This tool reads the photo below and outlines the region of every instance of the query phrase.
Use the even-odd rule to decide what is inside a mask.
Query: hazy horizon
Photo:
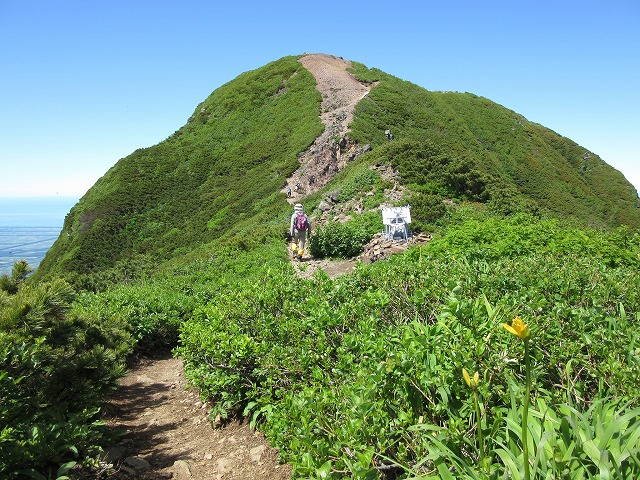
[[[13,265],[16,261],[25,260],[34,268],[38,266],[48,250],[58,237],[62,229],[65,217],[70,210],[78,201],[77,197],[59,197],[0,197],[0,274],[10,274]]]

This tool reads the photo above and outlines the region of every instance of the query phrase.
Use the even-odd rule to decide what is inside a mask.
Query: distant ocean
[[[19,260],[25,260],[35,269],[44,257],[47,251],[59,236],[66,215],[79,199],[75,197],[4,198],[0,197],[0,274],[10,274],[14,263]]]

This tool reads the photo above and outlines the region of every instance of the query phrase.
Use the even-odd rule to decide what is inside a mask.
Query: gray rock
[[[103,453],[103,461],[110,464],[114,464],[123,459],[126,453],[126,448],[122,446],[118,445],[119,446],[114,446],[106,448]]]
[[[140,457],[127,457],[124,461],[125,464],[136,470],[145,470],[150,468],[151,466],[147,461]]]
[[[133,469],[124,465],[121,465],[119,468],[120,471],[128,474],[134,476],[136,475],[136,471]]]
[[[233,471],[233,466],[234,468],[235,463],[234,459],[230,458],[222,457],[224,458],[219,458],[217,461],[217,468],[218,472],[224,475],[226,473]]]
[[[329,193],[325,198],[326,201],[332,203],[337,203],[340,195],[342,194],[341,190],[337,190]]]
[[[323,202],[322,200],[318,206],[318,209],[323,212],[326,212],[331,210],[332,206],[327,202],[323,200]]]
[[[171,469],[173,476],[172,478],[175,480],[191,480],[192,476],[191,470],[187,461],[183,460],[178,460],[174,462],[174,463]]]
[[[260,446],[255,447],[250,450],[250,457],[252,461],[256,463],[260,462],[260,461],[265,450],[265,446],[264,445],[260,445]]]

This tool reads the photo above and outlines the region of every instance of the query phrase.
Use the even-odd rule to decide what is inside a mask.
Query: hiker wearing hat
[[[295,257],[301,260],[303,256],[307,233],[311,235],[311,224],[308,218],[304,212],[302,204],[299,203],[294,206],[294,212],[291,217],[290,226],[290,233],[292,240],[292,249]]]

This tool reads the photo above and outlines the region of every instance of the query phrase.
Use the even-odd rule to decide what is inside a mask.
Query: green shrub
[[[127,329],[135,342],[135,348],[140,353],[149,353],[172,348],[177,342],[179,325],[190,316],[194,307],[194,302],[185,294],[167,289],[160,283],[148,284],[142,285],[121,285],[99,294],[83,294],[79,300],[79,304],[88,312],[100,318],[116,315]]]
[[[20,287],[15,295],[4,298],[0,307],[0,424],[0,470],[13,479],[21,470],[31,468],[44,471],[70,461],[78,461],[97,452],[98,447],[104,440],[105,431],[97,420],[97,413],[104,394],[113,388],[116,380],[124,371],[124,360],[131,346],[126,326],[111,317],[97,323],[91,316],[82,314],[71,305],[76,295],[68,284],[59,279],[46,283]]]
[[[337,200],[342,203],[346,202],[351,199],[357,194],[370,191],[375,183],[381,181],[378,172],[367,168],[339,185],[341,192]]]
[[[412,222],[411,227],[414,231],[419,232],[423,230],[427,225],[432,224],[444,217],[447,211],[444,201],[444,197],[436,194],[419,193],[409,196],[408,201],[411,206],[411,212]]]
[[[310,239],[309,244],[310,252],[317,257],[344,258],[350,258],[360,253],[364,245],[371,240],[374,233],[381,231],[382,223],[377,212],[370,213],[358,216],[353,220],[344,223],[336,222],[329,223],[314,231]]]

